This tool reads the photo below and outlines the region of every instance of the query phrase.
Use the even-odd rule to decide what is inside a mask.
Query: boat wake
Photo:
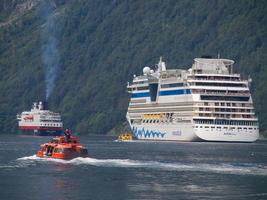
[[[125,159],[105,159],[85,158],[81,158],[81,157],[70,160],[64,160],[48,158],[40,158],[35,155],[27,157],[24,157],[17,159],[17,162],[21,163],[21,167],[22,166],[32,165],[33,162],[47,162],[68,164],[75,165],[88,165],[100,167],[109,167],[132,168],[142,168],[158,170],[167,171],[176,171],[180,172],[187,171],[197,172],[214,173],[225,174],[248,175],[252,175],[267,176],[267,166],[263,165],[240,163],[230,164],[223,163],[221,164],[192,163],[188,164],[180,163],[179,162],[175,163],[169,163],[154,161],[144,161]]]

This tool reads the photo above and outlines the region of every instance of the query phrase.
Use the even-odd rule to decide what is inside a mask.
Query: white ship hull
[[[193,129],[191,125],[162,125],[144,126],[139,125],[131,127],[134,135],[137,139],[144,140],[168,141],[185,141],[189,142],[194,141],[203,141],[226,142],[253,142],[257,140],[259,136],[259,131],[257,130],[241,131],[229,129],[224,130],[218,129]]]
[[[154,125],[146,126],[146,127],[139,125],[141,126],[136,126],[132,127],[132,131],[135,137],[139,139],[146,140],[156,140],[175,141],[196,141],[200,139],[194,134],[193,129],[191,125],[179,125],[181,126],[173,125],[164,125],[156,124]]]
[[[259,136],[259,132],[258,130],[244,131],[233,130],[229,129],[225,130],[211,129],[202,129],[200,130],[194,130],[195,134],[200,138],[205,141],[209,141],[228,142],[253,142],[257,140]]]

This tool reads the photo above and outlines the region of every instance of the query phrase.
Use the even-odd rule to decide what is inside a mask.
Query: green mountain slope
[[[36,0],[24,0],[23,3],[34,3],[33,7],[20,12],[16,17],[16,12],[9,15],[5,8],[16,10],[16,6],[0,5],[0,121],[0,129],[6,132],[16,132],[16,125],[15,114],[30,108],[32,102],[45,97],[45,74],[47,70],[42,58],[44,45],[48,40],[50,34],[58,41],[56,47],[60,55],[54,89],[49,98],[50,107],[54,110],[61,112],[66,126],[84,134],[94,133],[103,134],[124,122],[127,108],[128,98],[126,91],[126,83],[132,79],[133,74],[139,74],[144,66],[153,66],[162,55],[169,68],[189,68],[195,58],[207,53],[216,56],[219,52],[222,57],[236,60],[235,70],[247,78],[248,74],[253,80],[252,91],[256,112],[260,121],[260,129],[263,133],[267,128],[267,106],[265,102],[267,95],[267,69],[265,65],[267,61],[267,3],[263,0],[244,0],[236,1],[218,0],[210,1],[206,0],[194,1],[185,0],[179,1],[172,0],[136,1],[89,1],[85,0],[67,1],[47,1],[50,9],[49,16],[44,17],[42,11],[42,4]],[[47,29],[47,19],[52,19],[54,23],[54,28]]]

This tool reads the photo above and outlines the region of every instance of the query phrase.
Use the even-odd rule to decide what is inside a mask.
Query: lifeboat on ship
[[[37,156],[41,158],[46,158],[65,159],[72,159],[78,157],[88,157],[88,153],[87,149],[82,146],[79,142],[77,137],[71,136],[67,142],[65,138],[66,137],[62,136],[61,137],[57,137],[53,138],[47,143],[41,145],[41,149],[37,152]]]

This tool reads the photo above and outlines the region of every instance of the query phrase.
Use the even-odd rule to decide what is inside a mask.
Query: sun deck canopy
[[[194,61],[194,63],[192,67],[193,73],[197,73],[214,74],[232,74],[233,72],[233,66],[234,62],[233,60],[225,59],[215,59],[199,58],[195,58]]]

